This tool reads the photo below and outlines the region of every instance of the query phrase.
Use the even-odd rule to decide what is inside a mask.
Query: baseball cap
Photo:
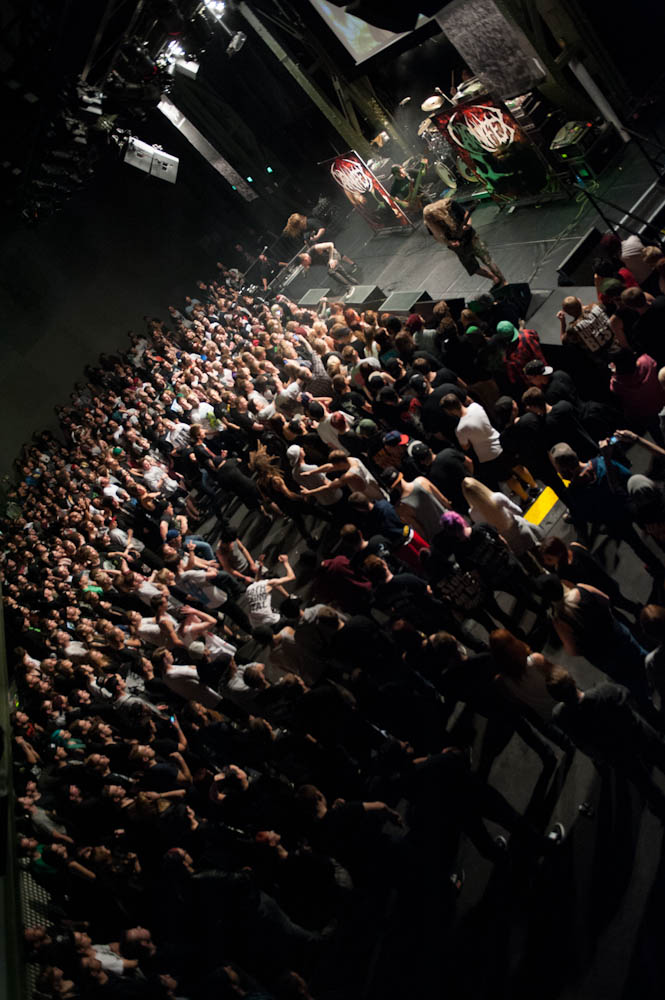
[[[383,470],[381,477],[383,483],[387,489],[391,489],[402,479],[402,475],[400,471],[393,467],[388,467]]]
[[[410,377],[409,381],[409,385],[417,392],[424,391],[427,386],[427,380],[422,374],[416,373]]]
[[[410,331],[415,330],[419,330],[423,328],[425,324],[423,318],[417,313],[412,313],[407,317],[405,324],[406,329]]]
[[[367,418],[360,421],[357,426],[358,433],[362,436],[371,436],[378,432],[378,425],[372,420]]]
[[[539,359],[532,359],[525,365],[523,370],[525,375],[529,376],[550,375],[553,373],[553,368],[545,364]]]
[[[390,446],[394,446],[407,445],[409,442],[409,438],[407,435],[403,434],[396,430],[392,430],[384,434],[383,439],[383,444]]]
[[[423,441],[415,440],[408,445],[407,452],[409,456],[414,459],[422,459],[427,455],[430,449]]]
[[[504,339],[514,342],[519,336],[519,332],[511,322],[507,320],[502,320],[497,324],[496,333]]]

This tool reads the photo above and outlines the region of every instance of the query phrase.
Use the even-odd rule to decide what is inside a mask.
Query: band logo
[[[408,217],[356,151],[352,151],[337,157],[330,163],[330,172],[335,181],[342,189],[352,205],[374,230],[378,231],[390,227],[412,225]]]

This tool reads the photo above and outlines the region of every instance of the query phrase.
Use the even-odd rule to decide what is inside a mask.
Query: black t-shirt
[[[146,769],[140,780],[141,787],[147,790],[154,791],[163,792],[175,790],[179,788],[180,784],[178,780],[179,772],[175,766],[164,761],[160,761],[153,766]]]
[[[543,390],[547,403],[554,405],[562,400],[567,400],[576,408],[581,405],[581,401],[573,380],[565,371],[557,370],[552,373],[549,383]]]
[[[535,472],[549,462],[547,450],[547,439],[544,418],[534,413],[528,412],[521,416],[518,421],[505,430],[501,436],[501,442],[505,438],[508,444],[509,453]]]
[[[464,454],[453,447],[445,448],[437,454],[432,464],[426,474],[443,495],[447,497],[457,511],[466,511],[468,507],[461,490],[462,481],[468,474]]]
[[[438,385],[422,402],[420,414],[423,428],[427,434],[441,433],[448,437],[454,436],[454,430],[457,423],[457,418],[449,414],[442,408],[441,401],[447,394],[454,394],[463,402],[466,398],[466,392],[453,383],[444,382]]]
[[[325,228],[325,224],[318,217],[313,216],[311,217],[307,217],[306,222],[306,227],[304,235],[306,241],[309,241],[321,228]]]
[[[457,373],[450,368],[443,366],[438,368],[432,384],[434,389],[446,383],[459,387],[459,379]]]
[[[631,339],[642,351],[648,354],[656,360],[659,366],[665,364],[665,296],[661,295],[654,300],[645,313],[639,316],[631,331]]]
[[[390,581],[380,584],[374,589],[374,601],[376,606],[382,610],[399,612],[406,610],[411,604],[421,605],[428,598],[426,582],[413,574],[407,572],[394,575]]]
[[[561,441],[569,444],[582,460],[587,460],[598,453],[597,446],[583,428],[571,403],[565,400],[560,400],[545,416],[544,421],[546,442],[549,449]]]
[[[556,704],[553,711],[553,721],[567,733],[579,747],[593,755],[601,752],[608,760],[617,759],[626,761],[626,754],[640,753],[639,727],[635,714],[630,706],[630,692],[625,687],[609,682],[601,682],[586,690],[582,702],[571,707],[563,703]]]
[[[362,412],[366,399],[363,395],[353,390],[340,394],[336,394],[333,398],[330,407],[331,412],[335,412],[339,411],[357,416]]]

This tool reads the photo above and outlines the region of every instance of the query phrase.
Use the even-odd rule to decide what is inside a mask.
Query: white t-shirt
[[[648,278],[652,271],[648,264],[644,261],[643,256],[644,245],[637,235],[632,235],[621,241],[621,258],[626,267],[629,269],[639,284],[647,278]]]
[[[156,491],[159,487],[164,493],[176,491],[178,485],[176,481],[170,478],[165,472],[163,468],[156,464],[145,471],[143,475],[143,481],[150,491]]]
[[[180,448],[186,446],[189,440],[190,426],[182,422],[176,421],[173,428],[168,433],[166,436],[169,443],[175,448]]]
[[[314,489],[324,485],[329,481],[323,474],[309,475],[303,475],[303,473],[309,473],[316,469],[316,465],[304,463],[293,471],[294,481],[304,488]],[[343,496],[343,491],[339,488],[330,488],[317,493],[315,498],[318,503],[325,506],[337,503]]]
[[[456,429],[456,435],[458,440],[463,447],[471,445],[480,463],[489,462],[500,456],[503,450],[500,441],[499,433],[493,428],[485,411],[479,403],[471,402],[467,408],[467,412],[461,418]]]
[[[248,606],[248,614],[253,627],[265,624],[272,625],[279,621],[280,616],[273,610],[271,602],[271,590],[267,585],[266,581],[260,580],[249,585],[245,593]]]
[[[110,945],[96,944],[92,948],[94,956],[100,963],[104,971],[114,973],[115,975],[122,976],[124,972],[124,964],[122,958],[115,952],[111,949]]]
[[[162,679],[166,686],[186,700],[195,700],[207,707],[216,707],[221,700],[221,696],[201,682],[195,667],[182,665],[171,665],[165,673]]]
[[[363,485],[360,491],[370,500],[386,499],[386,495],[375,478],[360,459],[353,457],[349,457],[350,471],[356,476],[362,480]]]
[[[214,409],[210,404],[202,400],[201,402],[191,410],[189,415],[191,424],[202,424],[207,423],[207,417],[210,415],[214,415]]]
[[[248,667],[259,666],[259,662],[255,661],[245,664],[237,665],[234,674],[224,687],[224,693],[233,701],[237,704],[248,707],[252,704],[257,691],[246,684],[244,677],[245,672]]]
[[[317,427],[317,433],[323,442],[332,449],[338,449],[343,451],[348,455],[348,450],[340,442],[339,437],[339,433],[345,433],[345,431],[339,432],[332,426],[330,422],[333,414],[327,414],[319,423]],[[343,413],[347,425],[347,429],[352,429],[356,419],[348,414]]]
[[[227,594],[222,590],[209,581],[205,570],[200,569],[184,570],[178,574],[177,582],[181,589],[187,591],[191,589],[195,589],[205,596],[205,606],[214,609],[221,607],[227,600]]]
[[[164,640],[164,633],[159,623],[153,618],[142,618],[141,622],[138,627],[138,635],[141,640],[152,645],[158,646],[162,644]],[[169,615],[163,615],[161,620],[168,620],[175,628],[177,625],[176,621]]]

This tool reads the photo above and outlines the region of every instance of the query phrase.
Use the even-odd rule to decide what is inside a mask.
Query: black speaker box
[[[449,298],[444,296],[442,301],[445,301],[455,322],[459,321],[461,313],[466,306],[466,301],[463,297],[457,298]]]
[[[430,319],[435,301],[425,290],[405,290],[392,292],[382,303],[379,311],[399,316],[407,316],[414,309],[425,319]]]
[[[302,306],[318,306],[322,298],[330,296],[330,288],[313,288],[306,292],[299,301],[298,304]]]
[[[349,289],[344,298],[344,302],[348,305],[355,308],[378,309],[384,301],[386,297],[384,292],[377,286],[369,285],[356,285]]]
[[[523,320],[526,316],[531,300],[531,291],[528,283],[512,283],[499,288],[494,294],[494,298],[498,301],[508,301],[514,304],[519,310],[519,315]]]
[[[557,266],[558,280],[558,286],[591,285],[593,280],[591,262],[603,234],[596,227],[592,227],[576,244],[563,261]]]

